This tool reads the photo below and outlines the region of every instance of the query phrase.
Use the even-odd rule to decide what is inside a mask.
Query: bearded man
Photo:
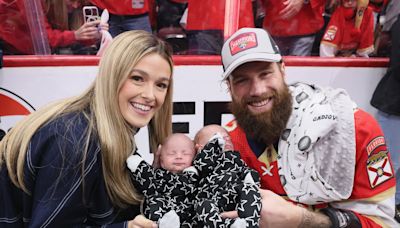
[[[265,30],[253,28],[242,28],[235,33],[224,43],[221,55],[224,69],[223,78],[228,85],[232,100],[231,110],[236,119],[228,123],[226,127],[229,131],[236,150],[240,151],[242,159],[252,168],[259,172],[261,180],[262,209],[260,227],[398,227],[399,225],[394,219],[394,199],[395,181],[389,153],[381,129],[373,117],[357,107],[344,90],[340,89],[324,88],[314,85],[299,83],[288,86],[285,82],[285,66],[277,46]],[[235,217],[235,212],[226,212],[222,216]]]

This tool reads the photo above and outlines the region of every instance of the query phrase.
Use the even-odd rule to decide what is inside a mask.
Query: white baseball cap
[[[243,64],[249,62],[257,61],[276,62],[280,62],[282,58],[278,47],[266,30],[258,28],[241,28],[232,35],[224,42],[221,53],[223,68],[224,71],[222,76],[224,81],[237,67]]]

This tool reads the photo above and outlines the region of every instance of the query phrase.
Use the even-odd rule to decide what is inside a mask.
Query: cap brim
[[[232,72],[235,69],[239,66],[245,63],[250,62],[256,61],[273,62],[279,62],[282,60],[282,56],[280,54],[260,53],[254,53],[250,54],[247,54],[242,56],[238,58],[230,64],[228,68],[224,71],[223,75],[223,80],[225,80]]]

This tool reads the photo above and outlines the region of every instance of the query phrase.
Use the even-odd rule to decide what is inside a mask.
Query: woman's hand
[[[142,215],[138,215],[132,220],[128,222],[128,228],[156,228],[158,227],[156,223],[153,221],[146,218]]]
[[[88,22],[84,24],[78,29],[74,32],[76,40],[81,41],[85,40],[98,39],[101,37],[98,27],[99,23],[100,25],[100,20],[95,20],[97,21]],[[107,26],[108,28],[108,23]],[[101,25],[104,26],[106,25]]]

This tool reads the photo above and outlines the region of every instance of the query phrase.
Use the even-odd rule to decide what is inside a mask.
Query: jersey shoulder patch
[[[229,132],[232,132],[233,131],[238,127],[237,122],[236,120],[233,120],[229,122],[223,127]]]
[[[333,41],[334,40],[338,29],[337,26],[333,25],[331,25],[326,31],[324,35],[323,40],[329,41]]]
[[[380,152],[373,155],[368,159],[367,166],[367,170],[371,188],[374,188],[390,179],[394,177],[391,163],[387,151],[380,151]]]

